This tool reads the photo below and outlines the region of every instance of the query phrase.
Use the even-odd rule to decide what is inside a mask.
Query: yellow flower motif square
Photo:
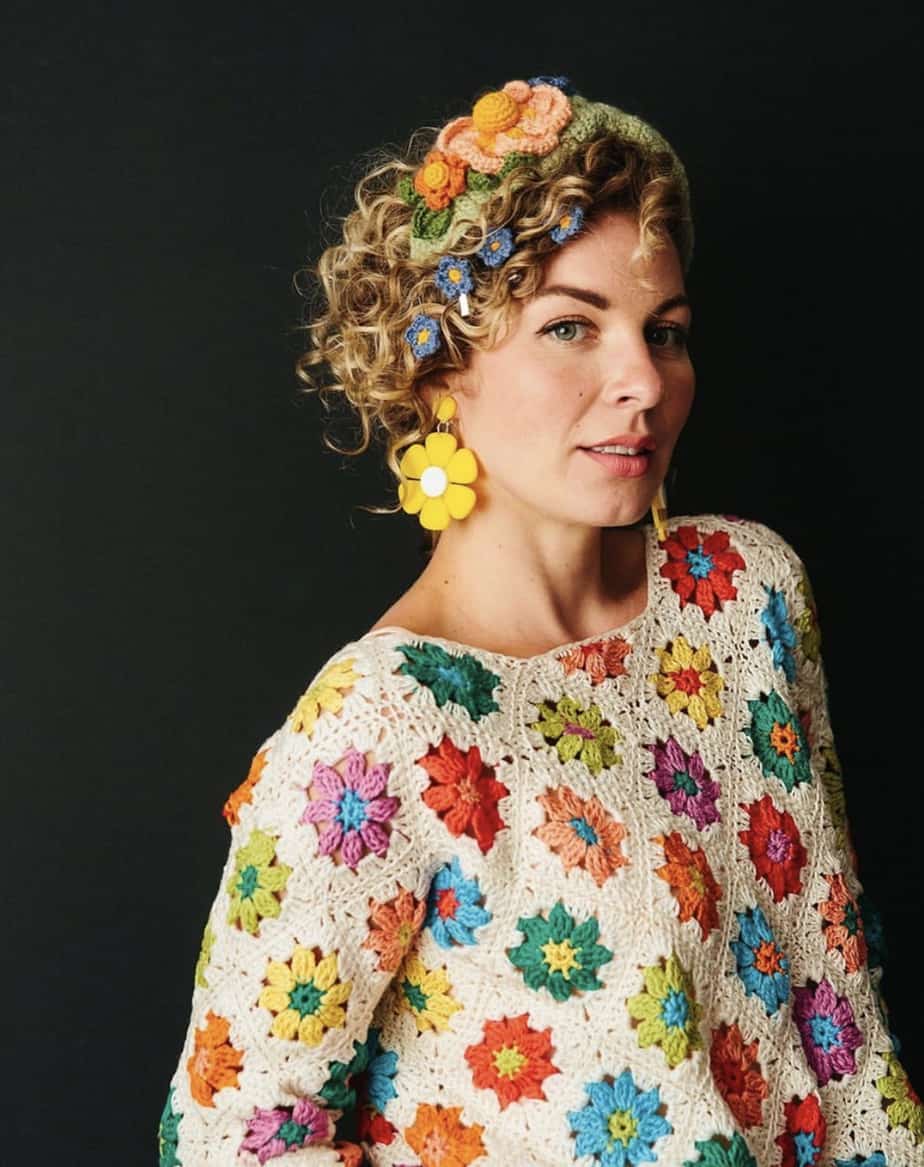
[[[449,1018],[464,1007],[450,996],[451,986],[445,969],[441,967],[429,971],[416,953],[410,953],[406,959],[396,979],[401,995],[401,1004],[413,1014],[420,1032],[430,1029],[441,1031],[449,1029]]]
[[[269,1030],[272,1035],[284,1040],[298,1040],[311,1047],[319,1045],[328,1029],[344,1026],[346,1017],[344,1005],[350,994],[353,982],[341,982],[338,978],[338,956],[336,951],[317,957],[315,950],[298,946],[288,962],[268,961],[264,982],[265,986],[258,999],[258,1005],[276,1015]]]
[[[697,1049],[702,1049],[704,1044],[699,1025],[701,1007],[695,1000],[690,976],[681,964],[674,952],[666,960],[662,958],[658,964],[643,968],[645,990],[627,999],[627,1006],[630,1016],[640,1023],[637,1028],[638,1047],[645,1048],[654,1045],[661,1048],[670,1068],[674,1068]]]
[[[353,669],[354,658],[345,658],[330,665],[320,674],[299,699],[289,718],[289,724],[294,732],[303,732],[309,737],[313,734],[318,718],[323,710],[338,715],[343,707],[344,697],[363,675]]]
[[[661,665],[660,672],[650,675],[648,679],[653,682],[659,695],[664,698],[671,714],[687,713],[701,731],[724,712],[718,695],[725,685],[713,662],[708,644],[694,648],[681,633],[667,648],[657,648]]]

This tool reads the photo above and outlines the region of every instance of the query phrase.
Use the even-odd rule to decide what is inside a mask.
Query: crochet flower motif
[[[761,614],[761,622],[765,625],[767,641],[771,649],[774,666],[783,670],[788,682],[794,682],[796,675],[796,664],[793,652],[797,639],[795,630],[790,622],[785,594],[771,586],[763,585],[768,597],[767,605]]]
[[[196,1030],[194,1040],[194,1051],[187,1061],[187,1070],[192,1098],[201,1106],[214,1107],[213,1095],[223,1088],[239,1088],[238,1073],[243,1067],[244,1052],[235,1048],[229,1041],[230,1021],[209,1010],[206,1015],[205,1026]]]
[[[297,1040],[310,1047],[319,1046],[327,1029],[344,1027],[346,1014],[343,1006],[351,994],[352,982],[341,982],[338,978],[338,955],[336,950],[317,958],[315,950],[297,946],[288,962],[268,960],[263,989],[256,1003],[275,1015],[270,1028],[271,1035],[284,1040]]]
[[[607,1077],[584,1085],[590,1101],[581,1109],[567,1111],[567,1118],[576,1137],[574,1151],[575,1157],[592,1156],[600,1167],[625,1167],[658,1160],[653,1148],[655,1141],[671,1133],[673,1129],[663,1113],[666,1109],[660,1098],[658,1086],[644,1091],[636,1084],[631,1070],[625,1069],[614,1081]]]
[[[396,1129],[383,1114],[388,1102],[399,1096],[393,1082],[397,1069],[398,1056],[395,1051],[384,1049],[380,1043],[380,1028],[371,1027],[366,1040],[367,1065],[354,1075],[352,1081],[359,1108],[358,1133],[360,1140],[387,1145],[394,1140]]]
[[[292,1106],[279,1106],[269,1109],[256,1106],[248,1122],[246,1138],[240,1144],[240,1151],[253,1151],[261,1164],[290,1152],[326,1140],[330,1129],[330,1117],[326,1111],[307,1098],[301,1098]]]
[[[584,221],[584,209],[579,205],[575,205],[561,214],[555,227],[550,230],[550,237],[557,243],[561,244],[567,239],[572,237],[580,231]]]
[[[449,301],[454,300],[472,291],[474,287],[474,281],[470,262],[465,258],[448,255],[440,259],[434,279],[437,287]]]
[[[802,890],[800,874],[807,860],[807,854],[794,819],[787,811],[779,811],[768,794],[752,804],[739,804],[749,816],[751,829],[739,831],[739,838],[748,847],[757,875],[765,880],[776,902]]]
[[[442,866],[434,875],[429,889],[425,923],[439,946],[448,949],[454,945],[473,946],[477,941],[473,929],[486,925],[492,918],[492,913],[483,906],[483,894],[476,878],[466,878],[462,871],[459,858],[455,855],[450,862]]]
[[[775,689],[768,694],[761,693],[760,699],[746,701],[753,720],[743,731],[751,740],[754,750],[766,777],[776,776],[789,793],[799,784],[811,782],[810,749],[802,724]]]
[[[536,797],[546,814],[546,821],[532,832],[561,858],[566,873],[577,867],[587,871],[599,888],[621,867],[628,865],[629,860],[622,854],[621,845],[627,834],[625,826],[608,813],[596,796],[583,800],[569,786],[560,786]]]
[[[477,1088],[494,1090],[502,1110],[512,1103],[524,1099],[546,1100],[542,1082],[549,1076],[560,1071],[551,1062],[552,1047],[551,1026],[539,1031],[528,1026],[528,1012],[512,1018],[506,1017],[495,1020],[485,1020],[483,1027],[483,1040],[466,1048],[464,1055],[472,1071],[472,1080]]]
[[[252,802],[253,789],[260,780],[268,758],[268,750],[262,749],[254,756],[247,776],[241,784],[229,795],[223,807],[222,814],[229,826],[236,825],[239,821],[240,806]]]
[[[565,1001],[574,993],[604,988],[595,971],[613,958],[613,952],[598,943],[599,927],[597,919],[591,916],[580,924],[571,916],[560,899],[551,910],[547,920],[541,915],[518,918],[517,928],[526,938],[519,946],[506,950],[510,962],[522,972],[527,986],[537,991],[545,987],[556,1001]]]
[[[278,862],[275,856],[276,838],[258,829],[253,829],[247,844],[237,850],[235,857],[235,870],[225,886],[230,898],[227,922],[252,934],[257,936],[260,918],[277,918],[281,909],[279,900],[293,868]]]
[[[568,97],[557,86],[544,84],[532,86],[523,81],[508,81],[501,90],[488,92],[475,103],[471,115],[453,119],[442,128],[436,140],[436,148],[445,153],[451,153],[463,159],[481,173],[495,174],[501,170],[506,155],[513,152],[545,156],[558,146],[561,131],[572,121],[573,113]]]
[[[485,1127],[475,1122],[469,1126],[461,1121],[462,1107],[444,1107],[438,1104],[418,1103],[413,1124],[404,1128],[404,1138],[421,1159],[421,1167],[465,1167],[483,1155],[485,1151],[481,1136]]]
[[[165,1104],[159,1120],[158,1131],[158,1143],[159,1167],[183,1167],[177,1156],[179,1124],[183,1115],[173,1110],[173,1100],[175,1089],[171,1086],[168,1092]]]
[[[667,554],[667,560],[660,569],[660,575],[672,581],[673,590],[679,597],[681,610],[690,602],[699,607],[707,620],[718,610],[722,609],[722,602],[737,598],[737,587],[731,582],[734,572],[746,569],[745,560],[731,544],[728,532],[720,530],[704,535],[693,525],[679,525],[661,544]]]
[[[289,718],[289,724],[293,732],[302,732],[310,737],[314,732],[318,718],[323,711],[338,715],[343,708],[345,696],[363,676],[353,669],[354,658],[344,658],[326,667],[299,699]]]
[[[327,856],[339,851],[343,862],[354,871],[363,856],[371,852],[381,858],[387,853],[390,837],[386,825],[399,808],[399,798],[384,795],[392,763],[384,762],[367,766],[364,752],[350,746],[345,755],[345,772],[342,776],[333,766],[317,761],[314,766],[312,783],[308,788],[309,800],[300,818],[299,823],[328,824],[318,834],[318,854]]]
[[[736,959],[736,970],[748,996],[755,995],[763,1002],[767,1016],[772,1016],[789,997],[790,991],[789,961],[776,942],[771,929],[761,909],[756,906],[736,914],[739,924],[739,939],[729,942]]]
[[[632,650],[632,645],[619,635],[574,646],[566,650],[556,658],[562,666],[564,675],[568,676],[577,671],[584,671],[594,685],[598,685],[608,678],[626,675],[628,671],[624,663],[626,657]]]
[[[428,357],[438,351],[442,344],[442,335],[439,321],[436,317],[418,312],[414,317],[404,334],[404,338],[410,346],[413,353],[418,359]]]
[[[506,828],[498,809],[498,801],[510,794],[509,789],[495,777],[495,769],[483,762],[479,746],[475,744],[462,752],[445,733],[437,748],[416,759],[416,764],[427,772],[431,780],[429,787],[420,794],[424,803],[434,811],[454,837],[465,835],[475,839],[482,853],[487,853],[494,844],[497,832]]]
[[[802,652],[807,659],[815,663],[819,660],[821,641],[821,635],[816,604],[809,576],[803,566],[800,579],[797,586],[805,601],[805,607],[795,621],[795,626],[800,635]]]
[[[400,886],[397,895],[389,901],[379,903],[375,898],[370,899],[370,919],[372,926],[361,947],[373,950],[379,954],[377,969],[392,972],[397,970],[423,925],[426,904],[416,898],[411,891]]]
[[[452,200],[466,189],[466,173],[468,166],[464,159],[438,149],[428,151],[423,163],[416,172],[413,179],[413,188],[423,198],[427,208],[433,211],[439,211],[448,207]]]
[[[685,711],[701,731],[724,712],[718,696],[725,683],[714,665],[708,643],[695,648],[680,633],[669,647],[656,649],[661,661],[661,668],[658,673],[650,675],[648,679],[653,682],[659,695],[664,698],[672,716]]]
[[[646,745],[655,759],[655,766],[646,775],[655,782],[660,795],[667,801],[672,813],[678,816],[686,815],[700,831],[722,818],[716,803],[720,793],[719,784],[709,776],[699,752],[686,753],[676,739],[670,736],[663,743],[659,738],[655,743]]]
[[[369,1059],[368,1043],[353,1039],[353,1057],[348,1061],[334,1060],[329,1065],[329,1075],[319,1093],[326,1106],[343,1111],[351,1110],[356,1106],[357,1098],[355,1086],[355,1076],[367,1067]]]
[[[514,236],[512,230],[507,227],[499,227],[490,232],[487,236],[483,245],[476,253],[485,265],[492,268],[500,267],[510,256],[514,249]]]
[[[811,1094],[802,1099],[795,1095],[784,1106],[785,1128],[775,1140],[782,1152],[780,1167],[814,1167],[820,1160],[827,1133],[826,1122],[816,1095]]]
[[[837,1081],[856,1072],[854,1052],[864,1041],[855,1021],[852,1008],[846,997],[839,997],[826,978],[817,984],[810,980],[806,986],[794,988],[794,1019],[800,1034],[807,1059],[821,1086],[826,1085],[832,1078]]]
[[[600,707],[593,703],[584,708],[569,696],[563,696],[555,703],[544,699],[540,705],[540,720],[529,723],[529,728],[539,732],[547,742],[554,743],[559,760],[563,765],[577,757],[592,775],[598,776],[602,769],[622,764],[623,758],[613,750],[614,744],[623,740],[618,730],[603,718]]]
[[[769,1088],[758,1061],[759,1039],[747,1044],[737,1023],[729,1025],[723,1022],[713,1031],[710,1052],[710,1067],[716,1086],[737,1122],[745,1130],[763,1123],[762,1108],[763,1100],[768,1097]]]
[[[725,1136],[714,1135],[710,1140],[694,1142],[694,1147],[699,1153],[699,1159],[685,1161],[682,1167],[758,1167],[757,1162],[751,1154],[742,1135],[736,1132],[729,1141]]]
[[[827,951],[836,951],[842,956],[847,973],[857,972],[867,960],[867,948],[863,920],[858,903],[848,890],[842,874],[836,873],[822,876],[830,887],[830,894],[828,899],[816,905],[822,917]]]
[[[397,646],[407,659],[397,668],[399,673],[411,676],[431,692],[440,709],[449,701],[461,705],[475,722],[488,713],[501,709],[493,697],[493,690],[501,681],[500,676],[487,668],[471,653],[451,654],[439,645],[426,643],[417,645],[405,644]]]
[[[451,987],[445,968],[427,969],[417,953],[410,953],[403,964],[400,982],[403,1006],[413,1014],[420,1032],[430,1029],[441,1031],[449,1029],[449,1018],[456,1012],[462,1009],[463,1005],[449,995]]]
[[[722,895],[721,888],[714,878],[705,852],[701,849],[691,849],[677,831],[665,836],[657,836],[652,840],[663,847],[666,864],[655,869],[655,874],[668,883],[679,907],[679,919],[681,923],[693,920],[699,925],[701,938],[704,942],[719,923],[716,902]]]
[[[881,1055],[888,1068],[888,1074],[876,1080],[875,1084],[881,1098],[886,1114],[889,1129],[902,1128],[908,1131],[915,1146],[924,1140],[924,1105],[910,1083],[907,1073],[893,1052],[886,1052]]]
[[[661,958],[658,963],[643,969],[645,989],[640,993],[628,998],[626,1003],[630,1016],[640,1023],[637,1028],[638,1047],[645,1049],[653,1045],[661,1048],[670,1068],[674,1068],[704,1045],[698,1025],[701,1008],[694,998],[691,979],[674,952],[667,959]]]
[[[212,948],[216,940],[216,936],[211,926],[211,919],[205,925],[201,941],[200,950],[195,968],[194,981],[198,987],[209,988],[205,975],[205,971],[210,961]]]

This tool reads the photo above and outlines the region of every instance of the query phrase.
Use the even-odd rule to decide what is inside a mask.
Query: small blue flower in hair
[[[404,334],[405,338],[410,345],[415,356],[419,358],[430,356],[440,348],[442,343],[442,337],[438,320],[434,317],[423,314],[417,314]]]
[[[509,227],[502,227],[496,229],[489,234],[484,245],[476,253],[488,267],[500,267],[512,253],[514,249],[513,232]]]
[[[458,299],[461,316],[469,316],[469,304],[467,295],[474,287],[471,265],[467,259],[450,255],[441,257],[435,277],[436,285],[449,301]]]
[[[540,75],[528,79],[528,84],[531,86],[542,84],[550,85],[560,89],[567,94],[573,93],[574,89],[570,81],[567,77],[558,75]]]
[[[573,236],[581,229],[584,219],[584,212],[582,207],[575,205],[567,210],[560,216],[557,226],[550,230],[549,234],[554,241],[559,244]]]

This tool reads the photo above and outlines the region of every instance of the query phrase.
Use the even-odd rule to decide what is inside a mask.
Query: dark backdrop
[[[515,77],[564,72],[587,95],[625,106],[659,126],[685,159],[692,185],[698,245],[689,279],[698,397],[678,450],[672,512],[729,511],[770,524],[790,540],[808,564],[820,610],[832,712],[864,882],[883,914],[889,948],[884,988],[911,1081],[924,1084],[924,1041],[916,947],[922,914],[919,625],[921,558],[918,433],[911,421],[921,368],[919,196],[922,157],[917,17],[903,5],[622,4],[612,17],[588,10],[386,7],[369,23],[342,5],[226,6],[174,15],[158,6],[78,6],[12,11],[4,34],[2,344],[4,764],[4,1162],[146,1164],[187,1021],[200,936],[229,841],[221,804],[325,657],[377,619],[422,567],[420,528],[410,516],[369,516],[357,504],[392,502],[392,482],[374,452],[358,467],[322,449],[318,400],[299,396],[291,365],[301,343],[292,274],[318,248],[321,216],[348,210],[354,156],[465,111],[476,92]]]

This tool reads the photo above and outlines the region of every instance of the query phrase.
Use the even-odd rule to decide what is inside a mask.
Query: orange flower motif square
[[[260,750],[253,759],[247,777],[228,797],[221,812],[229,825],[236,825],[239,821],[239,814],[241,806],[246,803],[251,803],[253,789],[260,779],[268,758],[268,751]]]
[[[867,946],[863,922],[857,902],[848,889],[841,873],[822,876],[831,888],[829,899],[816,905],[822,917],[827,950],[840,952],[848,973],[857,972],[867,960]]]
[[[470,1045],[464,1054],[471,1068],[473,1081],[476,1087],[494,1090],[502,1110],[513,1102],[526,1098],[544,1100],[543,1081],[549,1076],[560,1071],[551,1062],[551,1026],[539,1031],[528,1026],[528,1012],[512,1018],[485,1021],[483,1026],[484,1038],[481,1043]]]
[[[721,887],[714,878],[705,852],[701,849],[691,849],[677,831],[665,836],[656,836],[653,841],[663,846],[667,864],[655,869],[655,873],[669,884],[679,906],[681,923],[693,919],[698,923],[703,941],[719,925],[716,902],[722,895]]]
[[[465,1167],[486,1153],[481,1137],[484,1127],[476,1123],[468,1125],[461,1121],[462,1107],[444,1107],[438,1104],[420,1103],[417,1108],[414,1123],[404,1129],[404,1138],[420,1158],[421,1167]]]
[[[214,1108],[213,1094],[219,1090],[230,1087],[238,1088],[238,1072],[243,1067],[243,1051],[234,1048],[229,1041],[230,1024],[228,1020],[209,1010],[206,1016],[206,1025],[195,1032],[194,1054],[187,1060],[187,1069],[192,1097],[202,1106]]]
[[[578,671],[584,671],[595,686],[610,677],[626,675],[628,671],[624,663],[625,659],[632,650],[632,645],[619,635],[571,647],[557,658],[562,665],[566,676]]]
[[[710,1061],[712,1075],[723,1098],[740,1126],[745,1129],[761,1125],[763,1121],[762,1110],[763,1101],[768,1095],[768,1084],[762,1075],[757,1056],[759,1045],[758,1040],[745,1044],[739,1025],[722,1023],[712,1034]]]
[[[532,832],[560,857],[567,873],[576,867],[585,869],[600,888],[622,866],[628,865],[629,859],[621,852],[621,845],[627,834],[626,828],[609,813],[595,796],[582,800],[569,786],[559,786],[536,798],[546,813],[546,821]]]
[[[401,887],[398,893],[392,900],[380,903],[373,898],[370,902],[371,911],[370,918],[373,926],[361,946],[379,953],[378,969],[385,971],[396,971],[422,928],[426,910],[426,903],[416,898],[408,889]]]

